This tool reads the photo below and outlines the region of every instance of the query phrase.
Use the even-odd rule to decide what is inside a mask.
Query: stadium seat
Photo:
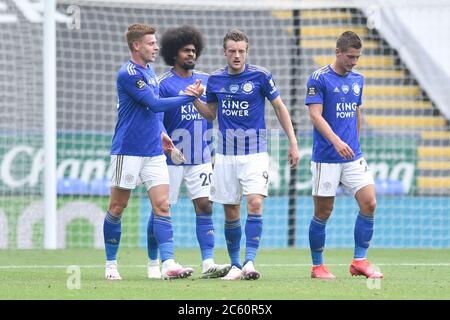
[[[344,185],[340,184],[337,189],[336,194],[339,195],[351,195],[350,191],[344,187],[342,186]]]
[[[398,195],[405,194],[405,191],[402,182],[398,180],[394,180],[390,179],[384,180],[376,179],[375,182],[377,195]]]
[[[104,179],[93,179],[89,185],[89,194],[92,195],[105,196],[109,196],[110,194],[110,183],[109,179],[104,178]]]
[[[57,194],[62,195],[84,195],[89,194],[88,185],[80,179],[76,178],[63,178],[58,180],[57,185]]]
[[[387,179],[387,180],[376,179],[375,182],[376,190],[376,194],[379,195],[398,195],[405,194],[405,191],[402,182],[398,180]],[[351,195],[351,193],[341,185],[340,185],[337,190],[337,195]]]

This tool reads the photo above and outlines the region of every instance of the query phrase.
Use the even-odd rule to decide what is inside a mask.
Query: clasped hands
[[[197,98],[198,98],[202,95],[204,91],[204,87],[201,83],[201,80],[197,79],[194,84],[188,86],[185,90],[185,94],[190,96],[194,96]]]

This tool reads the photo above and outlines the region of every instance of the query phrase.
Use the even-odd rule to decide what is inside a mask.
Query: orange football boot
[[[331,280],[337,278],[331,273],[330,273],[326,266],[323,264],[320,265],[312,267],[311,274],[311,278],[323,279],[327,280]]]
[[[349,270],[352,276],[357,276],[362,275],[366,277],[367,278],[383,278],[383,274],[381,272],[374,270],[370,263],[367,259],[359,260],[357,260],[353,259],[351,264]]]

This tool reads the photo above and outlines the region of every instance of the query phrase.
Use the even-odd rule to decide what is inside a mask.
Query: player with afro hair
[[[167,29],[161,40],[161,54],[166,64],[170,66],[174,66],[177,55],[179,50],[188,44],[193,44],[196,50],[196,57],[199,58],[201,54],[204,47],[204,40],[202,34],[195,28],[191,26],[184,26],[180,27]]]

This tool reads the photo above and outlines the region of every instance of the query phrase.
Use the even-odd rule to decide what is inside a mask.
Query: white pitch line
[[[374,266],[386,266],[409,267],[449,267],[450,263],[377,263],[379,264],[373,263]],[[71,265],[0,265],[0,269],[4,270],[11,269],[64,269]],[[258,267],[310,267],[312,264],[257,264]],[[89,269],[104,268],[106,265],[75,265],[81,268]],[[123,265],[119,264],[120,267],[125,268],[144,268],[148,265]],[[347,267],[350,264],[327,264],[327,266]],[[195,267],[198,265],[185,265],[191,267]]]

